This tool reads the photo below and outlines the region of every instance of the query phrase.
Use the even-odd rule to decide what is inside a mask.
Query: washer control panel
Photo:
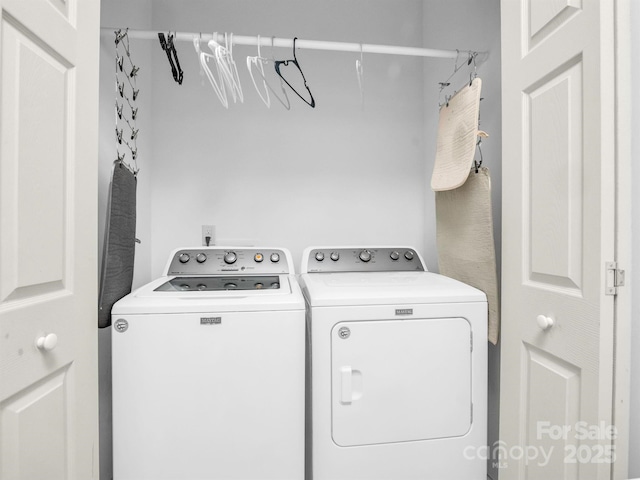
[[[294,271],[289,264],[290,256],[282,249],[246,247],[233,248],[217,247],[202,247],[200,248],[189,248],[176,250],[172,255],[168,265],[166,275],[192,275],[196,276],[209,275],[223,275],[233,272],[250,275],[261,274],[287,274]]]
[[[320,247],[307,249],[306,272],[311,273],[338,272],[365,272],[388,271],[427,271],[421,258],[413,248],[407,247]]]

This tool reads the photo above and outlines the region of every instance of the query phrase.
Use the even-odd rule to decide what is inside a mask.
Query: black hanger
[[[166,53],[171,67],[173,77],[176,82],[181,85],[183,80],[183,72],[180,66],[177,54],[173,40],[173,36],[169,33],[165,42],[165,37],[163,33],[158,33],[159,40],[162,48]]]
[[[296,55],[296,50],[295,43],[298,37],[294,37],[293,42],[293,52],[294,60],[289,60],[275,61],[275,68],[276,72],[289,87],[306,103],[311,107],[315,109],[315,101],[311,92],[307,85],[305,77],[303,72],[297,60]],[[300,73],[302,77],[304,85],[308,93],[309,93],[310,101],[304,98],[287,80],[280,71],[280,67],[283,63],[286,67],[290,62],[296,66]]]

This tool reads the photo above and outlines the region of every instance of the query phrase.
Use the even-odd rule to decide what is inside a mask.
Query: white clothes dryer
[[[304,476],[305,303],[295,276],[290,253],[286,249],[201,247],[176,250],[171,254],[163,276],[120,300],[112,308],[113,442],[114,480],[227,480],[232,479],[255,480],[302,480]]]
[[[413,248],[376,248],[314,247],[304,251],[300,280],[307,305],[308,364],[307,379],[307,480],[486,480],[487,408],[487,301],[483,292],[455,280],[427,271],[420,255]]]

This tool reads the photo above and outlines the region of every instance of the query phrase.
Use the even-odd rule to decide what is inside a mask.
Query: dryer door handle
[[[353,372],[351,366],[342,366],[341,369],[341,393],[340,400],[342,404],[351,404],[353,397],[353,381],[352,383],[353,376]]]
[[[340,369],[340,403],[344,405],[350,405],[354,401],[358,400],[363,396],[362,381],[362,373],[360,370],[354,369],[350,366],[342,366]]]

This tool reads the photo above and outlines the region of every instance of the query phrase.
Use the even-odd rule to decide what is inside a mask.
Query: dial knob
[[[390,253],[390,257],[393,261],[397,261],[398,260],[400,255],[399,254],[397,251],[393,251]]]
[[[225,254],[223,258],[225,263],[230,264],[232,264],[236,262],[237,258],[237,256],[235,252],[231,251]]]
[[[316,260],[320,262],[324,260],[325,256],[323,252],[316,252],[315,257]]]
[[[340,257],[339,253],[337,252],[332,252],[330,255],[331,260],[334,261],[338,261]]]
[[[184,264],[185,263],[187,263],[190,259],[190,258],[189,254],[185,253],[183,253],[179,255],[179,261]]]
[[[371,259],[371,254],[369,251],[365,250],[362,250],[359,255],[359,259],[363,262],[369,262]]]
[[[411,261],[414,257],[414,253],[411,251],[406,251],[404,254],[405,259]]]
[[[206,254],[202,253],[198,253],[196,257],[197,262],[200,263],[204,263],[207,259],[207,258]]]
[[[274,253],[271,254],[270,257],[271,262],[275,263],[279,262],[280,258],[280,256],[279,254],[274,252]]]
[[[254,256],[254,261],[258,263],[262,262],[263,260],[263,254],[259,253],[256,253]]]

